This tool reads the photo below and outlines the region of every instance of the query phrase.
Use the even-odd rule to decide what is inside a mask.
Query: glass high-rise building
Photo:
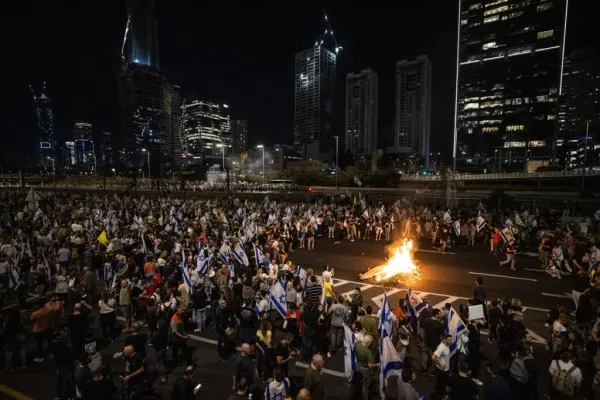
[[[232,153],[238,155],[247,150],[248,142],[248,124],[246,120],[231,120]]]
[[[294,145],[298,148],[302,148],[304,157],[307,158],[307,148],[310,144],[318,143],[318,154],[328,153],[332,147],[332,114],[334,89],[336,69],[336,54],[323,46],[323,40],[315,42],[314,47],[301,51],[295,55],[295,103],[294,126]]]
[[[221,156],[225,147],[225,155],[229,152],[232,144],[230,114],[228,105],[223,103],[207,100],[194,100],[183,104],[182,123],[183,135],[187,152],[184,157],[189,161],[192,160],[202,163],[207,158]]]
[[[424,165],[429,165],[430,128],[431,110],[432,75],[432,63],[426,55],[420,55],[414,60],[406,60],[398,61],[396,65],[396,89],[394,146],[389,152],[406,155],[415,154],[421,156],[424,160]]]
[[[346,103],[345,140],[345,150],[350,152],[353,156],[360,155],[370,156],[377,148],[378,130],[378,76],[372,69],[366,69],[356,74],[350,73],[346,75]]]
[[[101,149],[100,147],[102,165],[107,166],[105,165],[110,165],[115,163],[115,157],[113,143],[113,136],[111,132],[102,132],[101,137]]]
[[[74,124],[73,133],[75,148],[75,156],[76,160],[75,164],[79,167],[89,169],[93,167],[95,162],[95,154],[94,143],[92,139],[92,124],[81,121],[76,121]]]
[[[171,154],[171,158],[174,165],[180,165],[183,150],[181,130],[182,126],[182,107],[184,99],[181,92],[181,87],[177,85],[172,85],[171,112],[171,142],[170,146]]]
[[[40,90],[36,92],[31,85],[30,89],[33,97],[36,119],[36,163],[38,167],[52,168],[52,161],[56,156],[56,146],[55,131],[54,110],[50,98],[48,97],[46,81],[44,82]]]
[[[462,0],[459,27],[460,31],[457,106],[456,156],[458,167],[494,170],[523,170],[529,160],[552,160],[556,151],[558,99],[561,93],[566,21],[568,0]]]

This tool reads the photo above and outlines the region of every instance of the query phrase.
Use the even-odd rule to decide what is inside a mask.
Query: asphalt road
[[[439,307],[450,301],[455,307],[470,297],[475,278],[482,275],[490,298],[498,297],[519,298],[525,307],[525,322],[539,345],[535,347],[534,355],[541,370],[546,371],[548,356],[543,344],[548,331],[544,326],[547,310],[559,303],[568,303],[565,293],[571,291],[568,280],[559,281],[537,270],[540,266],[535,258],[524,256],[518,257],[517,266],[526,270],[513,271],[498,266],[499,258],[488,254],[483,244],[479,242],[475,248],[455,248],[448,250],[456,254],[440,254],[426,246],[414,254],[422,276],[413,281],[385,288],[393,308],[403,296],[408,286],[422,295],[427,294],[432,304]],[[359,281],[357,275],[384,261],[386,242],[363,241],[334,243],[331,239],[317,238],[315,251],[309,252],[305,249],[299,249],[290,254],[290,258],[302,266],[315,268],[317,272],[327,263],[335,269],[334,285],[337,293],[350,293],[357,286],[362,288],[367,305],[371,304],[375,311],[380,307],[384,288]],[[196,397],[227,398],[231,391],[232,361],[218,363],[215,332],[209,329],[189,340],[198,369],[195,379],[203,383],[202,393]],[[11,374],[0,372],[0,399],[52,399],[55,379],[51,360],[47,359],[44,363],[30,365]],[[327,379],[326,391],[328,399],[348,399],[351,393],[343,376],[343,356],[335,353],[332,358],[325,358],[325,372]],[[170,398],[171,385],[182,370],[180,366],[170,374],[168,384],[155,383],[154,388],[165,400]],[[488,361],[495,362],[497,351],[495,345],[488,343],[484,335],[482,351],[483,358],[482,369]],[[435,378],[419,376],[416,387],[420,394],[430,394]],[[122,350],[123,341],[123,336],[102,351],[105,358],[112,358],[112,354]],[[418,349],[413,347],[408,363],[418,367],[420,359]],[[291,376],[303,376],[306,366],[297,363],[291,370]],[[123,361],[110,360],[114,373],[123,369]],[[545,374],[538,385],[543,388],[548,378]],[[155,371],[150,348],[149,351],[151,370]],[[482,379],[486,379],[486,374],[482,372]]]

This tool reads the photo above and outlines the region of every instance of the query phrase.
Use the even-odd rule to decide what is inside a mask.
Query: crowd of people
[[[511,249],[539,244],[541,258],[550,238],[570,255],[562,267],[572,272],[574,306],[553,309],[547,323],[551,326],[547,344],[553,359],[549,369],[553,384],[542,390],[557,399],[576,395],[582,386],[581,364],[595,357],[595,344],[600,338],[596,324],[597,296],[595,271],[598,267],[592,229],[562,225],[558,215],[533,213],[524,217],[524,210],[487,211],[483,205],[475,209],[433,210],[412,205],[403,198],[390,206],[370,205],[359,194],[333,204],[279,203],[266,197],[262,202],[181,200],[167,196],[150,198],[125,194],[113,197],[84,194],[55,194],[42,196],[32,191],[28,193],[2,192],[0,218],[0,295],[5,308],[2,334],[7,372],[28,366],[27,343],[32,336],[36,344],[34,362],[53,362],[57,368],[56,399],[106,399],[123,390],[131,398],[153,398],[149,383],[154,372],[160,383],[173,383],[173,399],[192,399],[201,388],[195,384],[195,356],[189,345],[191,331],[215,330],[218,338],[217,351],[220,363],[232,359],[232,398],[278,398],[323,399],[327,396],[323,374],[324,363],[336,352],[347,353],[350,346],[356,358],[353,379],[355,397],[368,400],[375,391],[372,385],[381,361],[380,346],[384,316],[365,305],[359,287],[348,297],[338,295],[333,284],[334,266],[303,268],[293,262],[293,252],[299,249],[313,250],[319,240],[348,241],[364,240],[387,241],[410,237],[423,247],[431,243],[442,251],[454,246],[473,246],[479,238],[493,252],[511,253]],[[427,299],[407,296],[393,311],[393,328],[389,334],[403,367],[397,386],[397,399],[418,399],[413,384],[418,375],[436,374],[436,398],[474,399],[479,392],[481,328],[489,332],[489,339],[498,346],[499,361],[485,366],[492,377],[483,383],[485,399],[537,398],[539,372],[519,301],[488,300],[482,280],[478,279],[470,305],[481,305],[485,313],[484,319],[469,320],[468,307],[432,309]],[[123,338],[123,348],[114,361],[103,359],[100,350]],[[35,292],[39,299],[28,323],[17,310],[26,308],[28,293]],[[297,359],[309,365],[301,380],[289,374]],[[466,329],[448,337],[448,325],[458,317]],[[126,371],[117,381],[124,389],[118,389],[110,371],[116,362]],[[181,360],[186,367],[180,376],[171,376]],[[351,328],[351,340],[345,337],[345,328]]]

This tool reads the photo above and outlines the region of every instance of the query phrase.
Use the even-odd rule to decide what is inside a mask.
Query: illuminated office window
[[[548,38],[553,36],[553,30],[548,30],[544,31],[541,31],[537,33],[537,39],[543,39]]]

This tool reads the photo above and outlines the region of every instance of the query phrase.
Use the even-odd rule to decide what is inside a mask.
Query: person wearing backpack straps
[[[531,397],[532,393],[531,386],[535,386],[537,381],[537,374],[535,370],[535,363],[531,354],[529,347],[522,345],[512,362],[510,364],[509,370],[512,380],[511,384],[513,393],[516,395],[517,399],[529,400],[530,399],[534,399],[537,397]]]
[[[570,352],[565,352],[561,355],[559,360],[553,360],[550,365],[549,370],[552,380],[551,398],[556,399],[563,400],[571,399],[578,391],[581,385],[583,379],[581,371],[572,361],[573,357]]]

